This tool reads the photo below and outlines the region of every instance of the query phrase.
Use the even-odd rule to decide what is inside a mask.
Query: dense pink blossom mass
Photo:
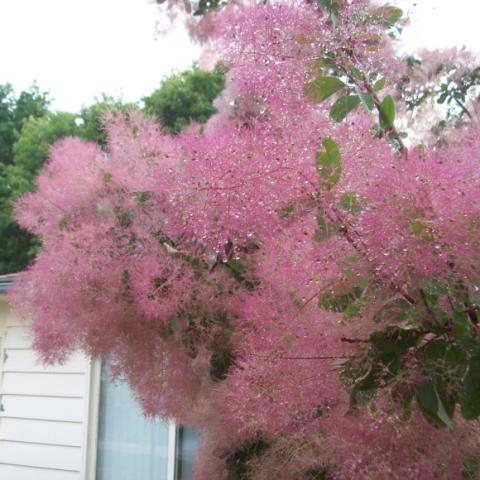
[[[228,6],[216,13],[209,36],[229,74],[218,112],[203,128],[195,125],[175,137],[165,133],[159,125],[135,112],[104,119],[109,139],[107,151],[91,143],[69,137],[53,146],[49,161],[37,181],[37,191],[22,198],[17,207],[18,222],[42,238],[43,247],[34,264],[23,274],[12,296],[19,314],[32,320],[34,344],[46,362],[64,361],[75,349],[110,360],[113,374],[127,379],[146,412],[200,427],[201,447],[195,473],[197,479],[461,479],[478,457],[478,423],[447,406],[459,402],[458,389],[466,399],[475,367],[453,362],[447,382],[437,378],[430,365],[432,344],[451,352],[456,341],[470,358],[477,359],[476,293],[480,284],[480,128],[474,117],[441,141],[407,149],[388,120],[388,99],[379,105],[404,74],[403,60],[395,57],[388,33],[397,10],[372,6],[368,1],[321,1],[319,3],[288,1]],[[367,109],[357,108],[338,123],[329,112],[334,97],[318,103],[306,86],[328,69],[353,91],[362,88]],[[435,393],[433,410],[424,393],[431,387]],[[385,127],[378,135],[376,106]],[[386,86],[371,87],[378,78],[386,78]],[[472,419],[464,400],[461,412]],[[414,342],[403,347],[407,337],[414,334]],[[376,386],[369,391],[366,378]]]

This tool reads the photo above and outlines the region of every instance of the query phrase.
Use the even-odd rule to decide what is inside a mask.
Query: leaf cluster
[[[352,404],[374,395],[376,391],[388,387],[393,400],[407,413],[411,408],[411,403],[414,399],[426,419],[441,427],[454,428],[455,406],[459,405],[463,419],[472,420],[480,417],[480,338],[478,330],[478,306],[471,301],[466,288],[456,285],[442,284],[435,280],[425,280],[412,294],[413,303],[399,297],[385,303],[374,315],[375,322],[386,324],[384,329],[373,332],[367,340],[367,360],[359,364],[355,359],[345,372],[350,375]]]

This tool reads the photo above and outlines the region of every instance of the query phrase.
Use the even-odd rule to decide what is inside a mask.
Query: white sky
[[[155,32],[155,23],[158,18],[156,7],[146,0],[0,0],[0,83],[11,82],[17,91],[27,88],[36,79],[42,90],[49,90],[54,99],[53,108],[78,112],[81,105],[91,103],[101,92],[122,97],[124,101],[135,101],[152,92],[162,78],[173,70],[188,68],[199,55],[199,49],[191,44],[185,31],[179,28],[167,36],[158,36]],[[480,52],[480,41],[478,31],[478,19],[480,15],[480,0],[395,0],[411,18],[411,24],[404,34],[404,41],[409,50],[422,47],[436,48],[466,45]]]

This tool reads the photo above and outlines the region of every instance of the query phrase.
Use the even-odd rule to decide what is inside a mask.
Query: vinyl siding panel
[[[0,464],[4,463],[18,465],[26,465],[26,466],[69,471],[75,472],[79,472],[81,467],[81,448],[67,447],[58,445],[38,444],[22,442],[17,442],[0,440]]]
[[[61,470],[43,469],[19,465],[0,464],[0,479],[5,480],[81,480],[80,474],[77,472],[73,472]]]
[[[27,332],[25,326],[19,324],[17,325],[8,325],[5,330],[4,347],[6,350],[13,349],[24,349],[31,350],[31,337]]]
[[[83,375],[75,374],[60,374],[48,372],[43,373],[37,372],[33,373],[19,372],[10,372],[6,371],[3,376],[3,392],[7,395],[20,395],[66,397],[82,398],[84,393],[84,383]]]
[[[6,440],[45,444],[64,445],[72,447],[81,447],[83,438],[82,422],[63,422],[43,420],[37,420],[3,417],[1,423],[0,442]]]
[[[31,396],[4,395],[2,402],[4,406],[4,411],[0,418],[11,417],[25,419],[73,422],[82,422],[83,418],[84,398],[43,397]]]
[[[1,339],[0,356],[0,402],[2,406],[0,413],[0,480],[82,480],[83,462],[85,451],[85,416],[86,408],[88,360],[80,354],[73,355],[68,361],[61,365],[43,365],[38,359],[31,346],[31,339],[26,326],[17,322],[9,310],[0,305],[0,335]]]
[[[85,358],[80,354],[76,354],[72,355],[68,362],[64,364],[59,364],[51,365],[46,369],[37,356],[31,349],[22,349],[8,348],[4,365],[4,372],[43,372],[73,374],[77,373],[84,374],[85,372]]]

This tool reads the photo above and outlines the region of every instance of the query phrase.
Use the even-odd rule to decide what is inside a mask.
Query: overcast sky
[[[191,44],[185,31],[179,27],[167,36],[156,36],[155,24],[158,19],[156,7],[147,0],[0,0],[0,83],[11,82],[17,91],[26,88],[36,79],[42,89],[49,90],[54,99],[53,108],[77,112],[81,105],[91,103],[96,96],[103,92],[122,97],[124,101],[136,101],[156,88],[162,78],[173,70],[187,68],[199,54],[199,49]],[[413,20],[403,36],[409,50],[422,47],[445,47],[466,45],[480,51],[478,20],[480,12],[480,0],[395,0]]]

